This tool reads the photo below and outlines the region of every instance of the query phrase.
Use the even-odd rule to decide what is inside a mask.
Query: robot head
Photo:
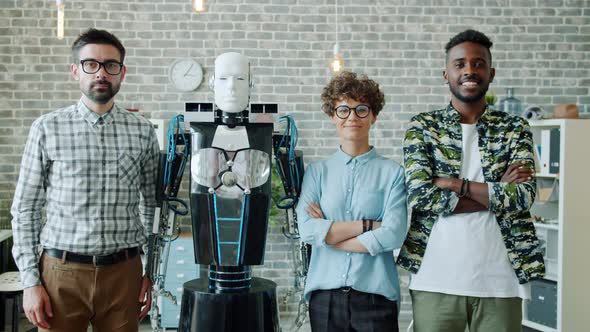
[[[219,109],[225,112],[232,113],[237,113],[246,109],[248,105],[250,96],[250,91],[252,84],[250,73],[250,63],[247,57],[238,53],[231,52],[225,53],[218,56],[215,61],[215,72],[211,79],[210,86],[213,86],[215,103]]]

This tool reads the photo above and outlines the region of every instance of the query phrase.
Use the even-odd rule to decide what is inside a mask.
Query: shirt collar
[[[372,145],[370,150],[363,154],[353,157],[343,152],[341,147],[338,148],[333,157],[338,161],[347,164],[354,162],[361,165],[372,159],[374,159],[377,155],[376,149]]]
[[[448,123],[457,123],[459,122],[461,117],[459,112],[455,109],[451,103],[449,102],[448,106],[443,114],[443,120]],[[484,112],[478,121],[478,122],[485,123],[489,121],[491,116],[491,112],[488,107],[488,105],[486,105]]]
[[[99,115],[91,110],[80,100],[77,105],[77,109],[78,111],[86,121],[92,125],[107,124],[111,124],[114,120],[114,113],[118,112],[120,111],[116,105],[115,105],[106,113],[102,115]]]

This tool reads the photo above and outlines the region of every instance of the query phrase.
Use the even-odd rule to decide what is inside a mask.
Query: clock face
[[[198,88],[202,81],[203,77],[203,72],[201,67],[195,60],[191,59],[178,59],[171,64],[169,70],[169,77],[170,81],[175,87],[177,89],[181,91],[192,91]]]

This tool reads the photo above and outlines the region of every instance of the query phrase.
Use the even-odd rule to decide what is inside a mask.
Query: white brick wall
[[[109,29],[121,38],[128,51],[126,62],[128,74],[117,100],[122,106],[139,109],[148,117],[167,118],[183,110],[184,102],[212,100],[205,80],[196,92],[179,93],[168,83],[167,68],[178,57],[192,57],[201,63],[207,77],[211,73],[215,56],[228,51],[242,52],[251,58],[256,87],[253,93],[253,102],[277,102],[282,114],[293,113],[300,129],[301,143],[307,161],[324,157],[333,151],[337,143],[332,126],[320,110],[320,92],[330,76],[327,66],[334,42],[334,0],[208,0],[208,12],[201,14],[191,12],[190,0],[88,0],[66,1],[66,37],[62,42],[55,38],[56,9],[53,0],[0,0],[0,221],[6,228],[9,223],[8,208],[11,203],[24,142],[31,122],[39,115],[75,102],[80,96],[77,84],[68,74],[69,48],[78,33],[89,27]],[[526,103],[536,103],[551,111],[556,103],[590,104],[590,0],[365,0],[338,0],[340,7],[340,48],[344,56],[346,69],[366,73],[382,84],[387,103],[372,134],[372,141],[383,155],[401,160],[401,139],[407,122],[413,114],[443,106],[450,98],[441,76],[444,63],[443,46],[453,34],[468,28],[476,28],[488,34],[495,44],[492,50],[497,75],[491,89],[503,98],[505,87],[516,87],[516,96]],[[287,269],[272,262],[262,273],[279,281],[282,292],[290,283]],[[269,254],[280,262],[287,255],[278,236],[270,236]]]

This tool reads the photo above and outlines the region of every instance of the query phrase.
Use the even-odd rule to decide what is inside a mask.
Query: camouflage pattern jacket
[[[496,216],[511,264],[521,284],[542,277],[545,272],[544,262],[529,210],[534,201],[536,193],[536,184],[535,179],[517,184],[499,182],[508,166],[525,160],[528,165],[534,165],[532,139],[532,135],[528,123],[522,118],[509,115],[503,112],[486,109],[476,125],[479,136],[479,147],[482,158],[483,174],[489,189],[489,208]],[[460,114],[450,104],[447,108],[430,112],[422,113],[412,118],[404,140],[404,157],[408,202],[411,214],[411,224],[408,234],[397,261],[399,265],[413,273],[418,272],[432,228],[438,217],[452,214],[458,201],[456,194],[449,190],[440,189],[432,184],[432,177],[458,178],[460,173],[462,146],[462,130],[460,124]]]

